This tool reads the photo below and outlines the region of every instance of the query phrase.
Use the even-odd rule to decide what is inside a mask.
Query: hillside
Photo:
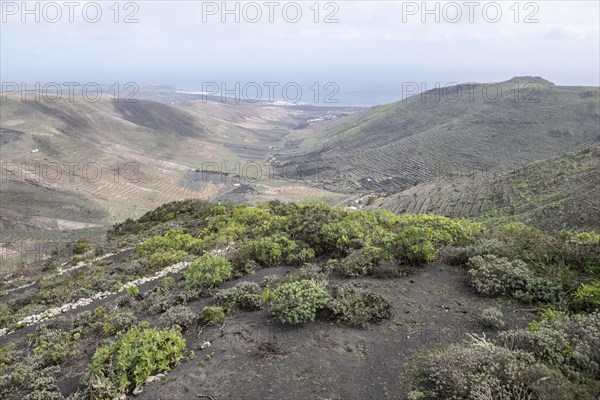
[[[428,399],[467,398],[465,391],[484,394],[495,387],[495,381],[481,383],[482,371],[509,390],[529,392],[532,399],[563,400],[574,393],[577,399],[594,400],[600,392],[596,345],[600,327],[598,294],[600,265],[600,234],[550,235],[516,222],[492,227],[466,220],[427,215],[395,215],[386,211],[353,211],[316,201],[297,204],[263,203],[256,206],[212,205],[204,201],[190,200],[166,204],[136,220],[129,219],[112,227],[102,248],[81,240],[72,254],[67,247],[44,262],[40,273],[8,276],[0,281],[0,398],[9,399],[99,400],[136,396],[142,399],[341,399]],[[502,368],[487,368],[489,362]]]
[[[329,185],[347,191],[364,190],[385,192],[396,191],[431,179],[442,171],[507,171],[533,161],[557,156],[565,152],[580,150],[598,144],[600,140],[600,90],[596,87],[559,87],[541,78],[520,77],[496,84],[464,84],[443,89],[434,89],[385,106],[378,106],[346,118],[312,127],[289,137],[291,146],[275,155],[281,164],[301,165],[305,163],[319,163],[322,169],[331,170],[336,179],[330,180]]]
[[[583,229],[600,231],[600,147],[594,147],[587,150],[568,154],[552,159],[534,162],[514,171],[489,173],[476,172],[469,175],[452,176],[441,176],[430,182],[419,184],[406,190],[377,199],[366,208],[377,209],[386,209],[399,214],[406,213],[430,213],[453,217],[479,217],[483,219],[500,221],[512,219],[521,221],[541,229]]]
[[[264,164],[274,150],[282,146],[289,131],[325,113],[346,113],[346,109],[321,109],[313,107],[280,107],[267,104],[250,105],[219,103],[181,97],[176,106],[141,99],[131,103],[105,98],[93,103],[76,96],[71,100],[65,95],[58,101],[29,97],[24,101],[17,95],[3,95],[0,111],[0,150],[3,161],[0,222],[4,230],[0,246],[4,255],[19,254],[18,243],[26,242],[30,247],[41,241],[48,243],[82,237],[94,240],[110,224],[129,217],[135,218],[163,203],[187,198],[210,199],[233,199],[237,201],[253,201],[279,197],[283,199],[338,196],[324,190],[310,188],[303,182],[290,183],[275,179]],[[225,174],[206,174],[193,172],[204,169],[224,169]],[[244,174],[243,167],[249,163],[255,167],[236,182],[236,176]],[[240,187],[240,183],[252,184],[247,191]],[[152,93],[155,97],[160,91],[156,88]]]

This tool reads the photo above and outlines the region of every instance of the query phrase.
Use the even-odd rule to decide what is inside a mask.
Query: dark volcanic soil
[[[482,309],[496,305],[505,313],[508,328],[524,325],[531,315],[519,305],[497,304],[497,300],[480,298],[467,286],[465,273],[456,268],[438,264],[427,267],[413,276],[391,280],[367,279],[356,280],[363,286],[374,289],[394,303],[395,315],[393,319],[366,329],[344,328],[323,319],[300,327],[284,327],[276,323],[269,324],[266,310],[229,317],[223,327],[208,327],[199,335],[199,328],[187,333],[188,348],[195,351],[196,357],[181,364],[168,373],[166,379],[146,385],[140,399],[182,400],[204,398],[211,399],[405,399],[410,387],[411,367],[414,361],[431,350],[444,344],[463,341],[469,332],[483,333],[494,337],[494,332],[483,327],[477,320]],[[269,357],[259,356],[257,349],[267,341],[275,345],[277,351]],[[267,269],[247,279],[258,280],[263,275],[277,272],[282,273],[285,269]],[[209,341],[211,346],[201,351],[199,344]],[[207,305],[206,301],[191,306]]]

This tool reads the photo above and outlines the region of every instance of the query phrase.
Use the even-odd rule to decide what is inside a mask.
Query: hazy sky
[[[428,15],[424,13],[423,2],[357,1],[315,2],[256,2],[148,1],[120,2],[118,16],[113,1],[77,2],[71,9],[68,2],[29,2],[28,7],[33,13],[25,14],[21,3],[1,0],[0,69],[2,82],[21,81],[133,82],[195,87],[205,82],[265,82],[337,82],[342,93],[382,92],[380,98],[376,96],[366,102],[381,102],[389,97],[400,98],[396,93],[402,82],[429,82],[502,81],[518,75],[541,76],[558,84],[571,85],[600,85],[599,1],[559,1],[509,2],[427,2]],[[136,23],[125,23],[127,15]],[[224,6],[233,13],[223,14]]]

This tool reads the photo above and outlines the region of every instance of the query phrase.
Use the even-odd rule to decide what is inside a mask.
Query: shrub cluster
[[[392,317],[393,313],[393,307],[390,302],[380,295],[372,291],[358,289],[350,285],[343,285],[345,286],[334,287],[332,298],[328,306],[339,321],[343,324],[362,327],[366,326],[370,323],[377,323]]]
[[[547,400],[578,399],[593,400],[600,392],[600,351],[597,345],[600,339],[600,314],[595,313],[587,315],[583,314],[571,316],[561,315],[554,320],[542,320],[534,329],[502,331],[495,342],[473,336],[470,345],[452,345],[434,354],[430,359],[425,369],[426,380],[434,393],[426,398],[447,399],[541,399]]]
[[[332,269],[328,265],[321,266],[317,264],[311,263],[307,263],[293,273],[286,276],[283,280],[286,282],[290,282],[304,280],[310,280],[316,283],[320,287],[324,289],[327,287],[329,281],[328,277]],[[268,286],[268,283],[264,286]]]
[[[231,265],[229,261],[223,257],[206,254],[195,259],[183,273],[183,275],[187,283],[188,287],[196,288],[201,287],[210,287],[214,286],[230,276],[231,274]]]
[[[581,284],[575,293],[576,305],[577,308],[585,310],[600,310],[600,281],[596,280],[588,284]]]
[[[187,255],[186,251],[180,250],[172,250],[174,251],[158,252],[154,253],[149,257],[148,261],[152,269],[161,269],[178,263],[184,261]]]
[[[377,247],[367,245],[365,247],[352,251],[348,256],[341,260],[340,266],[344,275],[353,278],[372,274],[374,268],[381,260],[383,255],[383,251]]]
[[[481,314],[480,319],[483,325],[487,327],[498,329],[502,329],[505,325],[504,316],[501,310],[496,307],[489,307],[491,308],[484,309]]]
[[[452,265],[463,265],[467,263],[470,258],[477,256],[482,256],[490,254],[502,257],[508,257],[511,255],[507,243],[497,238],[481,238],[475,242],[475,243],[460,247],[450,247],[446,249],[446,254],[445,261]]]
[[[208,306],[210,307],[204,307],[201,314],[201,319],[205,324],[212,325],[222,321],[226,317],[223,308],[219,307],[214,307]]]
[[[83,380],[87,383],[89,398],[114,398],[123,393],[128,393],[145,382],[152,374],[168,370],[183,356],[186,343],[180,332],[176,330],[163,330],[134,327],[117,340],[99,347],[96,351],[85,375]]]
[[[198,321],[198,317],[189,307],[181,305],[173,307],[169,309],[160,316],[160,320],[163,327],[169,328],[173,327],[177,325],[183,329],[186,329],[195,325]]]
[[[471,285],[480,293],[490,296],[505,296],[510,297],[527,302],[551,302],[555,300],[559,288],[549,280],[538,276],[531,271],[525,263],[519,260],[511,261],[506,258],[499,258],[493,255],[487,255],[483,256],[476,256],[470,259],[468,263],[468,274],[470,278]]]
[[[169,230],[162,236],[152,236],[137,246],[135,251],[140,255],[149,255],[161,252],[171,252],[180,250],[199,254],[202,250],[202,244],[200,240],[195,238],[189,234],[176,230]]]
[[[244,243],[241,250],[245,260],[252,260],[264,267],[272,267],[284,260],[289,263],[294,263],[296,255],[297,243],[283,236],[272,236],[268,237],[264,237]]]
[[[120,309],[109,312],[105,306],[100,306],[91,311],[85,311],[77,315],[74,321],[74,332],[78,333],[85,337],[92,335],[98,335],[109,336],[121,331],[127,330],[137,322],[137,318],[131,310],[127,309]]]
[[[329,298],[328,294],[314,282],[310,280],[301,280],[281,284],[272,294],[272,305],[270,311],[273,316],[283,324],[296,325],[315,320],[317,311],[325,307]]]
[[[259,284],[252,282],[241,282],[232,288],[218,291],[214,296],[216,303],[226,312],[230,312],[236,310],[249,311],[253,311],[261,309],[263,305],[262,293],[263,291]]]

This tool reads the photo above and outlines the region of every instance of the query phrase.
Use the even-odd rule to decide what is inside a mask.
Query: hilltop
[[[600,90],[596,87],[577,87],[557,86],[539,77],[519,77],[500,83],[468,83],[444,88],[428,90],[392,104],[374,107],[342,119],[318,125],[290,136],[289,143],[295,143],[275,155],[282,165],[302,165],[306,163],[319,163],[322,169],[331,170],[336,179],[329,181],[327,186],[348,192],[363,191],[394,192],[432,179],[442,171],[458,172],[471,170],[480,171],[509,171],[534,161],[558,156],[565,152],[582,150],[600,143]]]

